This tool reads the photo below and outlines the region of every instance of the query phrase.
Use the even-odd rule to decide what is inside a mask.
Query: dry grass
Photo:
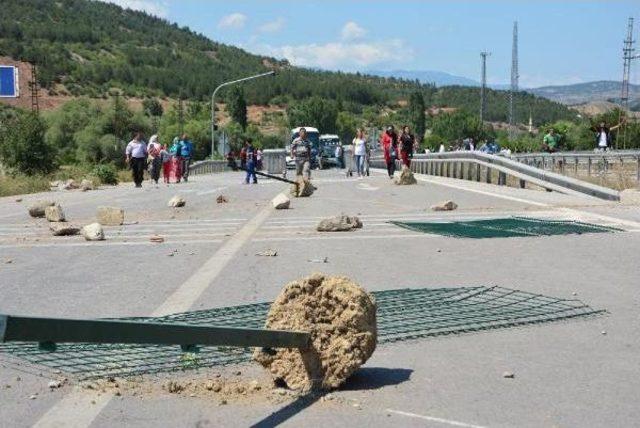
[[[0,197],[16,195],[41,192],[49,190],[49,178],[44,176],[33,176],[20,175],[16,176],[10,176],[0,177]]]

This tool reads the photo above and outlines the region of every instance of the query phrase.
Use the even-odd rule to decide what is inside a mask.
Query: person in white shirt
[[[598,150],[605,151],[611,148],[612,139],[611,132],[619,128],[624,122],[624,116],[621,122],[617,125],[610,128],[606,126],[605,122],[601,122],[597,127],[591,128],[595,131],[595,135],[596,145]]]
[[[364,169],[364,163],[367,150],[366,144],[366,140],[363,128],[358,128],[356,132],[356,136],[352,142],[353,148],[354,164],[355,162],[358,178],[362,178],[365,172]]]
[[[132,171],[133,180],[136,187],[142,187],[142,183],[144,176],[144,171],[146,167],[146,161],[148,153],[146,145],[142,138],[142,134],[140,132],[136,132],[133,139],[127,144],[125,151],[126,160]]]

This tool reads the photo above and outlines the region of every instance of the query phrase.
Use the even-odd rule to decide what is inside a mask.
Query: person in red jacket
[[[393,125],[389,125],[386,129],[385,133],[381,136],[381,144],[384,152],[384,156],[387,167],[389,178],[393,178],[395,170],[395,162],[398,156],[398,139],[394,129]]]

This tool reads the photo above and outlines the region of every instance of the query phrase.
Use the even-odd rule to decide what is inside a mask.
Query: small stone
[[[172,198],[169,201],[167,205],[170,207],[174,207],[175,208],[180,207],[184,207],[186,204],[186,200],[180,196],[178,195],[177,195]]]
[[[88,241],[100,241],[105,239],[104,231],[100,223],[93,223],[83,227],[81,230],[82,236]]]
[[[261,390],[261,387],[258,381],[254,380],[255,381],[250,382],[250,389],[253,391],[257,391]]]
[[[502,378],[508,378],[512,379],[515,378],[515,374],[514,373],[509,371],[505,371],[502,376],[504,377]]]
[[[602,332],[601,330],[601,334],[603,335],[606,335],[607,333],[607,332],[603,330]]]
[[[450,200],[448,200],[432,206],[431,205],[431,210],[436,211],[450,211],[454,210],[458,208],[458,205],[454,202]]]
[[[59,381],[55,380],[48,382],[48,387],[51,389],[56,389],[61,387],[62,385],[63,384]]]
[[[220,399],[219,405],[225,405],[227,404],[227,400],[226,399],[222,399],[221,401]]]
[[[94,405],[96,404],[96,401],[95,400],[91,400],[91,404]]]
[[[214,375],[215,378],[220,378],[221,376],[221,374],[219,373],[217,373],[215,374]]]
[[[192,397],[196,397],[196,395],[197,394],[193,393],[188,396]]]
[[[212,389],[212,391],[217,393],[221,391],[222,390],[222,386],[219,384],[215,384]]]
[[[100,225],[114,226],[118,226],[124,224],[124,209],[117,207],[99,206],[96,213],[97,221]]]
[[[277,252],[276,250],[269,249],[256,253],[257,256],[262,256],[273,257],[277,256]]]
[[[16,198],[15,201],[16,202],[18,203],[23,201],[23,199],[21,198]]]
[[[235,371],[232,373],[237,376],[239,376],[243,373],[239,370]]]
[[[17,376],[15,380],[17,381],[21,381],[21,377]]]
[[[333,400],[334,398],[333,394],[329,393],[325,395],[324,398],[329,401]]]
[[[33,400],[37,399],[37,395],[32,395],[28,398],[32,400]]]
[[[240,385],[239,385],[237,386],[236,387],[236,392],[242,394],[243,392],[244,394],[246,390],[244,386]]]
[[[213,382],[209,381],[205,386],[206,389],[210,391],[213,390],[214,384]]]
[[[9,258],[5,259],[4,262],[5,264],[9,264],[13,263],[13,259]]]
[[[361,410],[361,407],[359,403],[354,403],[352,406],[357,409],[360,410]]]
[[[149,238],[150,242],[158,243],[162,243],[165,241],[164,237],[157,235],[153,235]]]
[[[274,391],[278,394],[282,396],[286,395],[287,393],[288,392],[284,389],[282,388],[278,388]]]
[[[117,396],[121,396],[122,395],[120,391],[116,391],[114,395]]]
[[[218,204],[222,203],[226,203],[228,202],[228,198],[227,197],[223,195],[219,195],[216,199],[216,201]]]
[[[573,293],[572,291],[572,295],[574,296],[577,296],[578,293],[574,291]]]

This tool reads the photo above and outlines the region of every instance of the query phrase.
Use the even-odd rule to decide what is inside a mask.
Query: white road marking
[[[215,188],[210,190],[198,192],[197,195],[200,196],[206,195],[214,193],[219,192],[227,188],[228,187],[221,187],[219,188]]]
[[[384,239],[407,238],[435,238],[440,236],[438,235],[425,233],[415,234],[396,234],[374,235],[366,235],[358,234],[358,232],[335,232],[330,235],[305,236],[275,237],[253,238],[253,242],[287,241],[318,240],[354,239],[360,240],[373,239]]]
[[[151,316],[160,316],[188,310],[210,285],[241,248],[246,243],[273,211],[271,204],[267,204],[234,235],[227,240],[200,269],[189,278],[153,312]],[[92,393],[80,388],[76,388],[46,412],[35,425],[38,428],[54,428],[65,427],[84,428],[89,426],[113,397],[113,393],[104,393],[98,396],[98,392]],[[93,399],[97,404],[90,404]]]
[[[486,428],[479,425],[441,418],[431,416],[423,415],[407,412],[391,409],[386,409],[386,411],[392,413],[404,416],[411,417],[438,423],[454,426],[468,428]]]
[[[77,247],[88,247],[101,248],[105,246],[159,246],[160,244],[148,241],[118,241],[108,240],[101,243],[95,242],[66,242],[62,241],[54,242],[37,242],[27,243],[5,244],[0,244],[0,248],[23,248],[46,247],[58,247],[62,246]],[[223,239],[200,239],[186,240],[168,240],[164,242],[169,245],[188,244],[215,243],[222,243]]]

